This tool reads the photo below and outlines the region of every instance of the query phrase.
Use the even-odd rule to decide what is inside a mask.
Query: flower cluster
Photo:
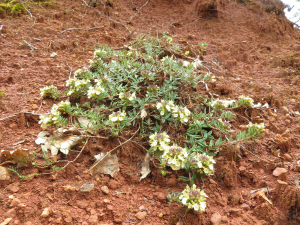
[[[259,130],[260,131],[264,131],[265,127],[264,123],[257,124],[257,123],[254,124],[250,122],[247,126],[247,128],[252,128],[253,127]]]
[[[196,211],[204,212],[206,207],[206,198],[208,198],[208,197],[204,192],[204,191],[197,188],[195,184],[191,187],[191,188],[187,185],[185,189],[180,194],[179,199],[183,205],[187,206],[189,210],[190,209],[194,209]]]
[[[189,157],[189,162],[192,168],[194,168],[198,173],[207,175],[208,176],[214,173],[214,168],[213,164],[215,164],[216,163],[213,158],[212,156],[209,156],[204,153],[200,154],[201,153],[197,153],[190,158]]]
[[[57,123],[57,121],[60,115],[64,114],[66,112],[66,108],[70,105],[70,103],[67,99],[64,103],[63,101],[58,104],[54,104],[51,109],[51,114],[48,116],[41,115],[40,118],[39,124],[41,124],[41,127],[45,129],[53,124]]]
[[[72,95],[75,91],[79,91],[84,89],[86,85],[90,82],[90,80],[82,79],[73,78],[73,80],[71,77],[70,79],[66,81],[66,85],[67,87],[69,86],[72,88],[68,91],[67,95],[69,96]]]
[[[84,73],[88,72],[88,68],[86,67],[81,68],[83,69],[79,69],[74,72],[74,76],[77,77],[83,74]]]
[[[87,93],[88,98],[96,97],[100,95],[100,94],[104,92],[104,89],[99,85],[98,87],[98,85],[95,87],[89,87],[89,89]]]
[[[160,88],[156,85],[149,85],[148,87],[148,91],[154,93],[156,93],[159,89]]]
[[[107,55],[107,52],[104,50],[98,49],[94,51],[94,56],[95,58],[99,58],[103,57]]]
[[[123,111],[124,112],[119,111],[117,112],[115,112],[110,115],[109,116],[109,120],[114,123],[119,123],[125,119],[126,115],[127,114]]]
[[[169,147],[170,139],[166,132],[162,132],[164,133],[157,133],[150,135],[150,145],[154,150],[167,151],[169,150]]]
[[[120,93],[119,96],[119,98],[127,102],[132,102],[135,98],[136,100],[136,96],[135,93],[130,94],[132,93]]]
[[[239,97],[240,102],[244,105],[252,107],[250,106],[253,106],[254,100],[252,98],[248,97],[246,97],[242,95],[242,96]]]
[[[187,159],[188,154],[186,148],[183,148],[176,145],[173,145],[173,146],[165,148],[165,150],[161,158],[162,158],[162,162],[164,162],[174,170],[178,170],[184,168],[186,157]]]
[[[42,125],[41,126],[43,129],[47,129],[45,128],[52,126],[50,125],[55,124],[58,118],[58,116],[52,115],[46,116],[42,115],[38,118],[40,119],[38,123]]]
[[[174,106],[173,109],[172,116],[176,118],[181,122],[183,123],[188,122],[188,118],[191,113],[186,107],[182,107]]]
[[[57,90],[57,89],[58,88],[53,85],[49,86],[47,86],[41,89],[40,88],[41,93],[41,97],[43,98],[47,98],[47,97],[55,99],[60,96],[60,94]]]
[[[223,121],[222,118],[219,118],[218,120],[223,127],[223,128],[228,129],[232,126],[231,125],[230,122],[226,121]]]
[[[214,101],[210,104],[214,107],[218,109],[228,108],[228,107],[232,106],[235,102],[235,100],[220,100],[218,99]]]
[[[70,106],[70,104],[69,100],[65,100],[67,101],[63,101],[57,104],[54,104],[51,109],[51,114],[55,116],[59,116],[65,113],[68,106]]]
[[[95,82],[98,83],[96,84],[100,86],[101,85],[106,85],[108,82],[108,77],[106,76],[103,77],[98,79],[95,79]]]
[[[174,106],[174,105],[173,101],[169,101],[167,102],[163,100],[161,102],[156,104],[156,108],[160,111],[160,115],[163,115],[161,116],[165,115],[166,112],[172,112],[172,110]]]

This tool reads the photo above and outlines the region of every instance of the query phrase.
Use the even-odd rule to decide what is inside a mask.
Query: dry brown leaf
[[[149,173],[151,172],[150,167],[150,155],[151,154],[147,153],[142,164],[142,167],[141,171],[142,177],[141,175],[140,181],[145,178],[146,178]]]
[[[30,153],[31,152],[27,149],[19,149],[11,151],[7,150],[1,150],[0,159],[1,157],[1,162],[9,161],[10,163],[17,164],[17,167],[22,167],[27,166],[32,163],[33,159],[34,159],[34,155]]]
[[[104,153],[100,153],[100,154],[94,156],[97,160],[92,166],[90,170],[90,174],[93,176],[97,175],[99,173],[108,174],[112,176],[113,178],[114,173],[119,171],[119,168],[118,159],[116,155],[117,154],[113,154],[107,153],[109,154]]]

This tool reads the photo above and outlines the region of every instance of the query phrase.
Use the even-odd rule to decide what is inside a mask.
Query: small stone
[[[97,224],[98,222],[98,215],[96,214],[92,215],[89,217],[89,218],[88,222],[92,224]]]
[[[172,187],[176,185],[176,178],[174,177],[170,177],[172,178],[168,179],[167,184],[168,186]]]
[[[7,190],[15,193],[19,191],[20,189],[20,183],[17,182],[15,183],[10,184],[7,188]]]
[[[92,191],[94,187],[94,184],[84,184],[80,187],[80,191],[84,193]]]
[[[159,213],[161,214],[157,215],[161,218],[163,217],[163,213]]]
[[[38,106],[35,104],[32,105],[32,110],[34,110],[38,109]]]
[[[278,177],[283,174],[286,174],[287,172],[288,171],[284,168],[280,168],[278,167],[273,171],[273,175],[277,177]]]
[[[135,215],[137,219],[141,220],[145,220],[146,216],[147,216],[147,212],[139,212]]]
[[[111,205],[107,205],[107,209],[111,211],[113,211],[114,207]]]
[[[109,190],[107,186],[102,186],[101,188],[102,192],[106,193],[104,194],[109,194]]]
[[[109,183],[109,187],[112,189],[117,189],[119,184],[116,180],[111,180]]]
[[[219,212],[215,212],[214,215],[213,213],[210,220],[213,225],[219,225],[221,222],[221,216]]]
[[[6,218],[15,218],[16,216],[16,210],[17,209],[13,208],[9,210],[4,214],[5,219]]]
[[[51,176],[51,180],[56,180],[57,178],[57,174],[52,174]]]
[[[157,198],[161,201],[162,201],[166,200],[166,196],[161,192],[157,193]]]
[[[45,218],[49,216],[51,211],[49,207],[48,207],[44,209],[41,215],[41,216]]]
[[[250,206],[248,204],[244,203],[241,205],[241,208],[247,211],[250,210]]]
[[[140,206],[139,209],[141,211],[147,211],[147,210],[144,206]]]
[[[287,153],[283,154],[283,157],[286,161],[291,162],[292,161],[292,157]]]
[[[69,192],[76,191],[76,188],[69,185],[65,185],[67,186],[63,186],[63,188],[65,192],[68,192],[71,191]]]
[[[32,225],[32,222],[31,221],[27,221],[24,225]]]
[[[0,166],[0,180],[9,180],[10,178],[8,169],[4,167]]]
[[[223,223],[228,223],[229,221],[227,216],[223,216],[222,215],[221,220]]]
[[[20,201],[16,198],[14,198],[11,203],[10,206],[11,207],[13,208],[18,206],[20,203]]]
[[[75,177],[77,180],[82,181],[82,178],[78,175],[75,176]]]
[[[110,204],[110,200],[109,199],[105,199],[102,201],[106,204]]]

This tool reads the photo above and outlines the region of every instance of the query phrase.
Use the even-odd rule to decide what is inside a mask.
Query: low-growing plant
[[[205,83],[214,78],[207,74],[201,74],[197,67],[197,63],[192,63],[181,60],[186,57],[179,47],[172,43],[172,38],[164,35],[160,39],[149,36],[139,38],[125,50],[114,50],[107,46],[100,46],[94,53],[94,59],[90,61],[90,66],[76,71],[73,77],[65,82],[68,89],[66,94],[71,99],[58,104],[54,104],[49,115],[40,117],[40,123],[43,128],[54,126],[80,125],[73,118],[84,117],[89,120],[89,129],[95,132],[104,132],[114,137],[121,137],[125,131],[139,128],[139,135],[134,141],[148,149],[149,153],[154,155],[158,161],[163,175],[166,175],[166,170],[170,168],[174,170],[185,169],[187,176],[180,176],[182,180],[189,182],[189,186],[179,195],[173,199],[194,210],[205,211],[205,202],[206,196],[203,191],[197,188],[194,183],[195,178],[203,179],[213,174],[215,161],[213,157],[223,145],[231,145],[257,138],[263,133],[264,125],[249,124],[247,131],[234,131],[230,123],[235,119],[234,108],[243,107],[252,107],[254,102],[251,98],[242,96],[237,100],[214,99],[203,96],[196,92],[196,88],[199,83]],[[193,110],[198,103],[203,105],[201,112]],[[149,135],[148,145],[139,141]],[[79,104],[85,95],[88,102],[84,104]],[[182,99],[185,94],[190,95],[188,100]],[[216,134],[217,130],[219,134],[217,138]]]

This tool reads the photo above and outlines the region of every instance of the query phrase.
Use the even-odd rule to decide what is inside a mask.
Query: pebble
[[[163,201],[167,198],[166,197],[162,192],[158,192],[157,194],[157,198],[161,201]]]
[[[250,206],[248,204],[244,203],[241,205],[241,208],[247,211],[250,210]]]
[[[94,187],[94,184],[84,184],[80,187],[80,191],[84,193],[92,191]],[[103,191],[102,188],[101,190]]]
[[[214,215],[213,213],[210,220],[213,225],[219,225],[221,222],[221,216],[219,212],[215,212]]]
[[[69,185],[65,185],[67,186],[63,186],[64,191],[66,192],[71,191],[75,191],[76,189],[76,188]]]
[[[112,189],[117,189],[118,187],[118,182],[115,180],[111,180],[109,183],[109,187]]]
[[[285,168],[281,168],[277,167],[273,172],[273,175],[277,177],[278,177],[283,174],[287,173],[287,170]]]
[[[110,202],[110,200],[108,199],[104,199],[103,201],[104,203],[109,204]]]
[[[292,157],[287,153],[286,152],[283,156],[283,157],[286,161],[291,162],[292,161]]]
[[[141,220],[145,220],[146,216],[147,216],[147,212],[139,212],[135,215],[137,219]]]
[[[19,191],[20,189],[20,183],[17,182],[15,183],[10,184],[7,188],[7,190],[15,193]]]
[[[102,192],[106,193],[104,194],[109,194],[109,190],[107,186],[102,186],[101,188]]]
[[[12,207],[17,207],[20,203],[20,201],[16,198],[14,198],[11,203],[10,206],[10,207],[14,208]]]
[[[48,207],[44,209],[41,215],[43,218],[44,216],[44,218],[49,216],[51,211],[50,212],[50,208]]]
[[[0,180],[4,181],[5,180],[9,180],[10,178],[8,169],[4,167],[0,166]]]

